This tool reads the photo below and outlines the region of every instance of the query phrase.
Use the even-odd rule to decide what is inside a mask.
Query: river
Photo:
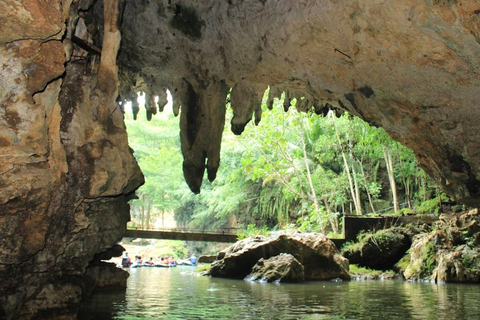
[[[118,319],[126,320],[141,319],[229,319],[375,319],[427,319],[442,320],[465,319],[480,319],[480,285],[414,283],[397,280],[378,281],[310,282],[299,284],[282,284],[262,283],[197,276],[193,271],[194,267],[179,267],[173,268],[141,268],[131,269],[126,293],[99,292],[95,294],[84,303],[79,314],[79,320]]]

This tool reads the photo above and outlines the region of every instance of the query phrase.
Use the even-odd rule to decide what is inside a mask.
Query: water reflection
[[[438,285],[427,283],[414,283],[398,281],[342,282],[310,282],[302,284],[270,284],[195,276],[190,267],[178,267],[169,269],[157,268],[146,268],[132,269],[128,284],[127,295],[99,293],[85,303],[79,316],[79,320],[100,319],[294,319],[432,319],[438,320],[465,319],[478,319],[480,308],[477,303],[480,299],[480,286],[470,285]]]

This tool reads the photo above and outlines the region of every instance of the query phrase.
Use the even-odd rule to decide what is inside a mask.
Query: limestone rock
[[[479,6],[476,1],[435,1],[397,0],[385,2],[366,0],[356,1],[336,0],[314,1],[201,0],[194,1],[161,0],[157,1],[127,1],[122,28],[122,39],[119,57],[121,73],[142,78],[155,93],[167,87],[172,93],[176,109],[183,104],[182,82],[196,83],[206,88],[212,83],[225,82],[231,89],[231,104],[235,114],[231,129],[239,134],[254,114],[258,122],[262,111],[257,107],[265,87],[273,88],[267,104],[284,92],[286,96],[284,109],[288,110],[292,99],[297,97],[297,107],[302,110],[314,108],[317,113],[323,113],[330,108],[347,111],[376,126],[382,126],[392,137],[414,150],[423,168],[455,199],[472,204],[480,203],[480,148],[478,144],[480,112],[478,108],[480,101],[480,47]],[[202,175],[202,147],[191,151],[196,154],[194,162],[190,153],[186,156],[188,180]],[[209,125],[224,126],[218,101],[201,108],[203,114],[209,108],[220,115]],[[213,134],[209,140],[217,144],[220,136]],[[198,193],[198,177],[192,188]]]
[[[391,229],[380,230],[373,234],[369,234],[363,237],[360,237],[359,242],[342,248],[341,252],[344,257],[348,259],[350,263],[373,269],[382,270],[392,269],[397,262],[402,258],[410,247],[411,243],[409,236],[404,233],[404,231],[398,228],[389,228]]]
[[[217,260],[212,263],[210,271],[210,275],[216,277],[224,277],[242,279],[252,272],[253,267],[261,258],[266,259],[283,253],[290,254],[304,266],[305,280],[326,280],[336,278],[349,279],[348,268],[348,260],[341,256],[334,244],[323,235],[315,233],[280,233],[269,237],[263,236],[257,236],[241,240],[219,253]]]
[[[198,259],[198,263],[211,263],[215,260],[217,256],[215,255],[200,255]]]
[[[275,282],[299,282],[304,280],[305,276],[304,268],[302,264],[290,254],[281,253],[283,254],[266,259],[260,258],[253,267],[251,273],[245,279],[253,281],[260,280],[258,281]]]
[[[115,244],[113,247],[102,252],[96,254],[93,261],[97,261],[108,260],[112,259],[114,257],[120,257],[125,250],[125,248],[119,244]]]
[[[438,282],[472,282],[476,283],[480,282],[480,216],[477,209],[467,213],[445,217],[437,223],[436,230],[429,233],[420,234],[415,236],[409,252],[408,263],[403,274],[406,279],[417,280],[425,279]],[[462,239],[457,235],[463,234]]]
[[[85,277],[87,281],[91,283],[90,290],[125,290],[127,286],[127,280],[130,274],[125,270],[119,268],[113,263],[101,262],[103,263],[96,264],[88,268]],[[88,294],[87,290],[84,291]]]
[[[122,238],[129,216],[128,202],[133,192],[143,181],[143,177],[129,147],[122,113],[116,104],[117,81],[108,81],[115,70],[115,59],[103,69],[92,65],[88,59],[73,54],[70,38],[78,10],[89,6],[88,1],[47,1],[41,5],[36,1],[12,1],[0,2],[2,10],[0,32],[0,156],[0,270],[0,314],[8,319],[39,319],[75,317],[83,291],[83,276],[94,255],[110,248]],[[110,50],[106,58],[116,54],[113,46],[107,46]],[[5,27],[10,28],[7,35]]]

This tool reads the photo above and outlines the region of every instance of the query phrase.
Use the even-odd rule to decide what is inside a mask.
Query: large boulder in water
[[[363,234],[358,237],[358,242],[344,246],[341,251],[342,255],[349,260],[350,263],[373,269],[382,270],[392,269],[397,262],[403,257],[411,244],[410,236],[405,232],[405,228],[398,228],[394,227],[392,228],[378,231],[374,233],[369,233]]]
[[[259,280],[269,282],[296,282],[303,281],[305,277],[304,266],[290,254],[281,253],[283,254],[266,259],[261,258],[252,269],[252,273],[245,278],[252,281]]]
[[[213,262],[210,271],[210,275],[214,277],[220,277],[242,279],[252,272],[254,266],[261,258],[265,259],[285,253],[289,253],[304,266],[305,280],[327,280],[337,278],[346,279],[350,279],[348,271],[349,265],[348,260],[339,254],[338,250],[334,244],[322,234],[314,233],[278,233],[271,236],[256,236],[247,238],[240,241],[220,252],[216,261]]]

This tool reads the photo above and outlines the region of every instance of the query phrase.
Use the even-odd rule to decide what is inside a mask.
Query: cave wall
[[[285,109],[289,108],[289,99],[298,98],[297,108],[304,110],[311,108],[322,114],[327,109],[346,110],[374,125],[383,127],[395,139],[414,150],[422,167],[455,199],[476,206],[480,195],[479,119],[480,86],[480,2],[464,0],[447,1],[435,0],[368,0],[346,1],[341,0],[303,1],[236,0],[214,1],[157,0],[127,2],[122,25],[123,38],[119,54],[120,71],[122,82],[120,93],[127,99],[136,84],[147,92],[160,94],[169,88],[174,98],[174,106],[187,106],[187,112],[193,108],[191,97],[195,97],[195,105],[198,110],[218,110],[218,99],[212,104],[206,97],[213,97],[212,89],[222,96],[225,89],[219,83],[224,83],[232,90],[230,98],[234,116],[231,126],[234,133],[241,133],[246,123],[254,118],[257,123],[261,117],[260,101],[265,89],[270,85],[271,99],[285,91],[287,99]],[[222,125],[222,120],[210,117],[192,117],[182,123],[182,135],[190,137],[181,145],[186,165],[185,176],[192,190],[198,192],[205,167],[212,170],[208,162],[217,163],[219,148],[207,149],[214,140],[216,145],[219,135],[204,136],[209,127]]]
[[[118,84],[115,58],[120,38],[118,30],[114,30],[116,15],[111,13],[101,61],[92,64],[70,40],[77,22],[79,12],[90,5],[90,1],[6,1],[0,3],[0,107],[0,318],[14,319],[75,318],[82,295],[87,289],[88,282],[83,276],[89,263],[97,253],[107,250],[122,238],[129,216],[128,199],[144,179],[129,149],[122,113],[116,102]],[[115,2],[109,6],[115,8]]]

